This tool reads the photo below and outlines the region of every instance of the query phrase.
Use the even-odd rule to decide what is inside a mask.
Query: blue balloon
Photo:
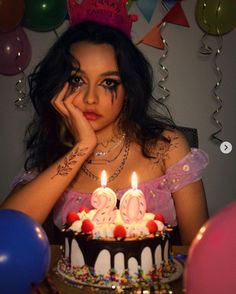
[[[25,214],[21,212],[9,209],[1,209],[0,212],[0,294],[27,294],[32,292],[32,284],[38,284],[42,282],[49,268],[50,261],[51,257],[50,252],[49,242],[46,234],[42,227],[35,221]]]

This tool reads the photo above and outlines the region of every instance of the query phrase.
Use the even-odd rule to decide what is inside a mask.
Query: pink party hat
[[[98,23],[116,28],[123,32],[130,38],[131,32],[132,23],[138,20],[136,15],[128,15],[126,5],[127,0],[84,0],[80,1],[76,0],[68,0],[67,2],[68,6],[68,10],[70,25],[74,25],[80,23],[84,21],[93,21]]]

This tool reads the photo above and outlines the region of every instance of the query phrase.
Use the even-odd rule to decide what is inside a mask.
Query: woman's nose
[[[91,104],[96,104],[98,101],[98,95],[97,95],[95,87],[88,87],[86,93],[85,91],[83,99],[84,103]]]

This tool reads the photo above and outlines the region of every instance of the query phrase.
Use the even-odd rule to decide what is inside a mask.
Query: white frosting
[[[83,255],[79,246],[75,239],[72,240],[71,249],[71,267],[77,266],[81,267],[85,264]]]
[[[141,255],[141,266],[144,273],[147,274],[151,271],[153,266],[152,257],[151,249],[149,247],[145,247],[142,252]]]
[[[126,237],[130,238],[137,237],[141,238],[149,235],[150,233],[147,226],[147,221],[154,220],[155,216],[153,213],[145,213],[143,219],[136,222],[130,223],[124,223],[119,210],[118,209],[116,215],[114,223],[97,224],[93,219],[95,214],[97,210],[93,209],[87,213],[84,211],[78,213],[79,219],[72,224],[69,229],[79,234],[82,230],[82,224],[85,219],[89,219],[94,227],[92,234],[94,239],[107,238],[112,238],[114,237],[113,233],[116,226],[121,224],[125,228],[126,232]],[[159,232],[161,232],[165,229],[165,225],[161,221],[155,220]]]

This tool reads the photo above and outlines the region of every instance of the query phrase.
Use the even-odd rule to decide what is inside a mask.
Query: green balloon
[[[35,31],[39,31],[43,32],[52,30],[62,24],[65,19],[67,12],[67,4],[66,0],[25,0],[25,13],[22,20],[22,25],[30,29]]]
[[[227,33],[233,30],[236,26],[236,0],[198,0],[196,6],[196,19],[198,24],[202,30],[209,34],[215,35],[219,35]]]

